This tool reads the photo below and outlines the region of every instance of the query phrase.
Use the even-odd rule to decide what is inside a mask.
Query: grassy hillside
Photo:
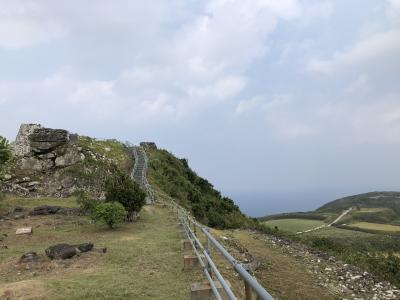
[[[29,217],[0,223],[0,299],[188,299],[190,295],[189,287],[190,283],[203,280],[203,276],[200,270],[183,271],[182,253],[180,247],[181,235],[178,230],[176,215],[160,206],[147,206],[141,213],[141,218],[136,222],[123,224],[114,230],[108,230],[105,225],[91,223],[86,216],[53,215]],[[96,248],[107,247],[107,253],[91,251],[67,260],[51,260],[45,256],[44,251],[48,246],[60,243],[74,243],[92,242]],[[75,199],[26,199],[10,197],[3,201],[4,207],[10,209],[21,205],[26,213],[36,205],[55,204],[67,207],[76,207]],[[41,260],[28,263],[18,263],[19,257],[29,251],[35,251],[41,256]],[[15,236],[15,229],[28,225],[33,226],[33,235]]]
[[[312,212],[283,214],[268,216],[260,219],[260,227],[265,226],[265,231],[307,244],[313,248],[327,252],[340,258],[348,263],[356,265],[369,271],[381,278],[400,284],[400,259],[396,256],[400,251],[400,192],[375,192],[341,198],[328,203]],[[306,233],[295,234],[299,231],[315,228],[321,225],[327,225],[349,208],[353,209],[330,228],[326,226]]]
[[[104,183],[106,178],[117,170],[129,173],[133,170],[134,160],[131,149],[124,144],[116,140],[100,140],[83,136],[78,136],[77,141],[65,148],[65,152],[81,158],[71,163],[39,169],[32,167],[22,167],[26,158],[17,157],[13,157],[9,160],[0,166],[0,182],[3,178],[4,184],[3,183],[4,190],[13,194],[22,195],[28,197],[67,197],[72,195],[74,191],[82,189],[96,197],[101,196],[104,191]],[[36,161],[41,162],[46,161],[41,158]],[[46,157],[50,155],[54,155],[54,153],[48,153]]]
[[[372,192],[346,197],[332,201],[322,206],[315,211],[320,212],[340,212],[350,207],[367,208],[387,208],[392,210],[398,215],[400,215],[400,192]]]
[[[237,228],[243,226],[250,221],[240,210],[231,199],[221,196],[220,192],[214,189],[213,185],[203,178],[199,176],[189,167],[186,159],[179,159],[165,150],[148,150],[149,162],[148,176],[150,182],[156,190],[160,191],[177,200],[181,205],[190,210],[197,219],[203,223],[212,227],[221,228]]]
[[[372,192],[346,197],[332,201],[311,212],[299,212],[274,215],[267,216],[259,219],[263,221],[282,219],[295,219],[321,220],[327,223],[333,220],[344,211],[350,208],[354,209],[337,224],[354,224],[362,222],[383,224],[400,225],[400,192]]]

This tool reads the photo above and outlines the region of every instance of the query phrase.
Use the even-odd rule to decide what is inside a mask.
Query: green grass
[[[92,138],[84,136],[79,136],[78,141],[78,145],[84,148],[89,149],[94,152],[104,156],[109,159],[112,159],[115,164],[122,170],[129,172],[133,169],[134,161],[132,153],[124,144],[118,141],[113,139],[109,140],[99,140]]]
[[[357,222],[350,225],[356,227],[363,229],[373,230],[382,231],[387,231],[400,232],[400,226],[393,225],[387,224],[372,223],[366,222]]]
[[[33,208],[37,206],[44,205],[55,205],[65,207],[78,207],[75,197],[65,198],[32,198],[28,199],[26,198],[18,197],[7,195],[3,201],[2,199],[2,204],[7,207],[23,206],[25,208]]]
[[[44,294],[37,298],[57,299],[188,299],[190,283],[204,280],[199,270],[182,271],[183,263],[180,242],[181,238],[176,223],[176,215],[164,208],[153,206],[147,206],[141,213],[141,218],[136,222],[122,225],[115,230],[108,230],[105,226],[89,224],[86,217],[69,217],[58,215],[32,218],[0,223],[0,231],[9,235],[1,244],[7,245],[9,249],[0,251],[0,292],[10,284],[23,283],[27,280],[32,280],[45,286]],[[94,252],[84,253],[79,258],[63,261],[51,261],[46,258],[39,269],[32,268],[28,270],[18,267],[17,261],[22,254],[28,251],[36,251],[43,255],[44,248],[57,243],[79,243],[91,241],[97,247],[107,247],[109,251],[105,254]],[[25,224],[31,225],[35,228],[32,236],[15,236],[15,229]],[[49,201],[45,200],[38,200],[38,202],[54,203],[58,200],[53,199]],[[30,200],[26,200],[25,204],[30,205]],[[76,205],[71,201],[71,206]]]
[[[326,224],[322,221],[317,220],[297,219],[278,219],[276,220],[270,220],[263,223],[267,225],[268,226],[274,228],[276,225],[278,228],[278,230],[281,230],[295,233],[301,231],[303,231],[317,227]]]

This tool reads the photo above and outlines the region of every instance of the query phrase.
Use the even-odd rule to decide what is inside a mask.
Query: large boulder
[[[62,156],[58,156],[55,160],[55,165],[58,167],[64,167],[76,164],[82,161],[83,160],[83,156],[82,155],[77,149],[73,148],[70,149],[70,150],[63,155]]]
[[[45,250],[46,255],[50,258],[53,259],[67,259],[72,257],[80,253],[85,252],[91,251],[93,248],[93,243],[83,243],[81,244],[74,245],[64,244],[59,244],[52,246],[51,246]]]
[[[42,171],[48,170],[54,167],[54,161],[49,159],[39,159],[35,157],[31,156],[33,157],[25,157],[21,158],[18,162],[18,165],[21,170],[25,170]]]
[[[44,206],[39,206],[34,208],[33,211],[30,212],[30,215],[35,216],[40,215],[44,215],[55,214],[61,210],[61,208],[60,206],[56,206],[42,205]]]
[[[33,131],[33,133],[29,135],[30,146],[32,151],[36,153],[47,153],[60,146],[65,145],[69,142],[69,133],[67,130],[59,129],[42,128],[38,128]]]
[[[77,254],[77,251],[75,247],[67,244],[56,244],[58,245],[51,246],[45,250],[46,255],[50,258],[53,259],[66,259],[71,258]]]
[[[42,128],[43,127],[39,124],[21,124],[18,134],[16,138],[14,147],[14,151],[17,156],[23,156],[31,152],[29,137],[34,131],[36,129]]]

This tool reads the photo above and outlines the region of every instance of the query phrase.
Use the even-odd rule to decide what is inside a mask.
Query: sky
[[[375,190],[400,190],[400,0],[163,0],[142,1],[126,0],[105,1],[0,0],[0,134],[13,141],[21,123],[40,123],[47,127],[68,129],[72,132],[102,138],[114,138],[135,143],[151,140],[180,157],[188,158],[190,165],[224,194],[232,197],[247,214],[258,216],[279,212],[310,210],[338,197]]]

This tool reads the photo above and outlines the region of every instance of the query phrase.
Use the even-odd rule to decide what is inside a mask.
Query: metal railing
[[[270,300],[274,299],[258,282],[255,277],[250,274],[245,266],[235,259],[211,233],[207,227],[199,223],[182,207],[173,200],[170,199],[172,206],[176,209],[178,218],[182,225],[185,233],[189,241],[207,279],[210,285],[212,291],[216,299],[223,299],[213,280],[213,274],[215,275],[222,287],[227,297],[231,300],[236,300],[237,298],[231,289],[229,284],[221,274],[211,257],[211,248],[215,247],[230,264],[239,275],[245,284],[245,299],[248,300],[252,299],[253,292],[257,295],[257,299]],[[207,246],[204,248],[197,235],[197,229],[200,229],[207,239]]]

